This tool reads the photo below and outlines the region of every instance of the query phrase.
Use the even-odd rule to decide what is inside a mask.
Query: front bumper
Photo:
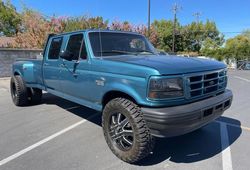
[[[145,119],[150,130],[152,135],[158,137],[169,137],[176,136],[188,133],[193,131],[209,123],[223,114],[223,112],[231,106],[233,95],[230,90],[226,90],[223,94],[203,100],[196,102],[184,105],[171,107],[161,108],[141,108]]]

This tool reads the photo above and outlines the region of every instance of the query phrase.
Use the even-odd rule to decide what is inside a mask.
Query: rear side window
[[[63,38],[61,37],[57,38],[53,38],[51,42],[51,44],[49,50],[48,59],[58,59],[59,57],[59,55],[62,43]]]
[[[77,34],[75,35],[70,36],[66,50],[66,51],[70,52],[73,56],[73,60],[78,60],[80,56],[82,59],[86,59],[86,54],[87,56],[85,44],[83,38],[83,34]]]

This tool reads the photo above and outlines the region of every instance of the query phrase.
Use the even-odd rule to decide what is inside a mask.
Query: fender
[[[34,64],[32,63],[26,63],[22,65],[23,73],[24,77],[23,77],[26,82],[29,83],[34,83],[36,79],[35,80],[34,71]]]
[[[19,74],[17,75],[19,75],[23,78],[26,83],[32,83],[36,82],[35,76],[34,73],[34,63],[33,63],[30,61],[17,61],[13,66],[13,75]]]
[[[143,94],[139,94],[138,90],[137,90],[133,88],[127,84],[123,84],[119,82],[114,82],[116,83],[108,84],[107,87],[108,87],[103,94],[102,97],[102,99],[105,95],[106,94],[111,91],[116,91],[124,93],[128,95],[134,99],[138,104],[143,104],[143,99],[141,95]]]

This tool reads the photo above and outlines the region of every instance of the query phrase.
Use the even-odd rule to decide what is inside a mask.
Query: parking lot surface
[[[101,124],[101,114],[87,108],[49,94],[44,94],[43,101],[40,105],[25,107],[18,107],[14,106],[11,100],[9,92],[9,78],[0,79],[0,169],[3,170],[69,170],[73,169],[86,170],[94,170],[105,169],[109,170],[128,169],[169,169],[173,170],[182,169],[198,169],[229,170],[233,169],[246,170],[250,168],[250,162],[248,157],[250,153],[250,71],[229,71],[229,81],[228,88],[233,90],[234,96],[232,107],[223,114],[220,118],[199,130],[182,136],[172,138],[158,139],[154,152],[148,157],[135,165],[128,164],[121,161],[112,154],[105,142],[102,131]]]

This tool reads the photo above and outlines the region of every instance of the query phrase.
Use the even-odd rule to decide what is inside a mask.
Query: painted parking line
[[[250,83],[250,80],[242,77],[236,76],[233,77],[236,78]]]
[[[88,120],[93,118],[99,114],[97,113],[93,115],[86,119],[80,121],[60,131],[40,141],[20,151],[0,161],[0,166],[1,166],[17,158],[34,149],[46,143],[63,134],[71,130],[88,121]]]
[[[228,135],[227,124],[222,122],[220,122],[220,128],[221,144],[222,154],[222,158],[223,170],[233,170],[232,165],[231,150],[230,148]]]
[[[214,122],[219,123],[224,123],[228,125],[229,126],[230,126],[243,129],[243,130],[250,131],[250,128],[248,127],[243,126],[239,125],[231,124],[233,123],[228,123],[220,121],[215,120]]]

